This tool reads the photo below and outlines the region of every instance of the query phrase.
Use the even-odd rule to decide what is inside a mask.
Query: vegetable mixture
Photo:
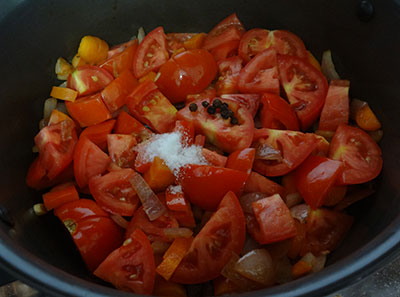
[[[111,48],[102,38],[84,36],[71,63],[60,57],[55,66],[57,77],[66,82],[53,88],[44,105],[44,114],[33,150],[38,153],[27,174],[27,185],[38,190],[49,189],[43,195],[43,203],[34,206],[37,215],[52,210],[69,231],[88,269],[95,275],[121,290],[161,296],[186,296],[191,284],[212,284],[215,295],[253,290],[284,283],[323,269],[327,257],[341,242],[353,223],[353,217],[345,213],[346,207],[374,193],[370,182],[380,173],[382,166],[381,151],[377,143],[382,137],[381,124],[367,103],[357,99],[349,100],[350,81],[341,79],[334,67],[330,51],[323,53],[322,67],[298,36],[288,31],[256,28],[247,31],[234,13],[218,24],[208,33],[165,33],[161,26],[146,35],[141,27],[138,38]]]

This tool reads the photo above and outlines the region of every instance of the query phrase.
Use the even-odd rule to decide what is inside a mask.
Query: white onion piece
[[[230,260],[224,267],[221,272],[221,276],[222,275],[229,280],[235,284],[238,288],[242,290],[247,291],[259,288],[260,286],[259,284],[252,281],[244,277],[235,270],[235,266],[238,260],[239,260],[239,256],[232,252],[232,256]]]
[[[271,285],[275,283],[275,272],[273,263],[272,259],[270,255],[266,249],[257,249],[248,253],[243,256],[237,261],[235,265],[235,269],[238,273],[247,278],[263,285],[263,286],[267,286]]]
[[[138,34],[137,39],[138,37],[138,43],[140,44],[145,37],[145,32],[143,27],[140,27],[138,30]]]
[[[191,229],[182,227],[178,227],[176,228],[166,228],[164,229],[164,233],[167,237],[175,239],[176,238],[188,238],[192,236],[193,235],[193,231]]]
[[[336,80],[340,79],[340,77],[336,71],[332,58],[331,52],[332,51],[328,50],[323,53],[321,64],[321,69],[322,73],[326,76],[329,81],[332,80]]]
[[[150,221],[153,221],[158,218],[166,212],[166,208],[158,198],[143,178],[139,173],[135,172],[129,181],[136,193],[137,193],[142,204],[145,212],[149,218]]]
[[[66,107],[66,104],[63,102],[58,102],[56,108],[59,111],[67,115],[69,115],[68,111]]]
[[[325,266],[327,257],[327,253],[323,253],[315,258],[314,265],[312,267],[312,272],[317,272],[322,270]]]
[[[297,205],[291,208],[290,209],[290,210],[292,217],[296,219],[302,223],[306,223],[305,222],[308,216],[310,209],[308,205],[306,204],[299,204],[301,205]]]
[[[257,192],[252,192],[254,193],[249,193],[244,195],[239,198],[239,201],[242,207],[242,209],[244,213],[253,214],[254,212],[253,213],[252,203],[261,199],[268,197],[266,194]]]
[[[128,221],[124,219],[121,215],[115,215],[113,214],[110,216],[113,221],[121,227],[125,229],[128,227],[129,223]]]
[[[286,205],[290,208],[296,205],[301,203],[303,200],[302,196],[297,192],[293,193],[291,193],[286,195],[285,200]]]
[[[65,81],[59,85],[59,87],[63,87],[66,88],[67,86],[67,81]]]
[[[50,116],[52,112],[57,106],[57,99],[53,98],[47,98],[44,103],[43,118],[46,119],[50,118]]]

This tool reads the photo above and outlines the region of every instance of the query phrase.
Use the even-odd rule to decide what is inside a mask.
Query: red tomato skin
[[[121,111],[121,112],[117,118],[117,121],[115,125],[114,130],[113,132],[117,134],[130,134],[134,136],[137,140],[140,143],[142,139],[143,141],[143,137],[147,137],[151,135],[153,133],[148,129],[136,119],[124,111]]]
[[[341,162],[318,156],[311,155],[298,167],[294,173],[294,178],[296,187],[301,196],[311,208],[316,209],[322,206],[329,191],[334,185],[338,177],[341,173],[343,164]]]
[[[252,114],[253,118],[255,117],[258,111],[260,103],[260,95],[258,94],[225,94],[221,96],[221,98],[226,99],[227,99],[238,102],[241,105],[247,108],[250,113]]]
[[[103,122],[99,124],[91,126],[83,130],[81,134],[80,133],[80,137],[86,137],[91,141],[97,145],[98,145],[104,152],[107,146],[107,135],[111,133],[111,132],[114,127],[116,120],[108,120],[110,121]]]
[[[246,64],[256,55],[264,50],[268,48],[268,39],[270,31],[265,29],[254,28],[248,31],[243,35],[240,41],[239,48],[238,53],[239,51],[239,56],[243,59]]]
[[[227,162],[227,160],[228,158],[222,155],[221,155],[214,151],[212,151],[206,148],[202,148],[202,154],[206,161],[210,163],[211,165],[219,167],[225,167]]]
[[[139,45],[133,57],[133,71],[136,78],[140,78],[142,77],[151,71],[156,71],[167,61],[169,57],[167,49],[166,37],[164,31],[162,27],[157,27],[147,35]],[[146,56],[150,53],[152,56],[150,57]],[[150,52],[152,49],[155,52]]]
[[[236,116],[239,121],[239,125],[231,125],[228,120],[224,120],[219,115],[211,116],[202,105],[202,102],[212,103],[212,101],[205,99],[207,100],[197,100],[193,102],[200,108],[195,112],[191,112],[188,105],[177,113],[177,118],[186,120],[193,123],[196,129],[196,133],[206,135],[207,140],[221,149],[226,152],[231,152],[245,148],[250,146],[253,137],[254,129],[254,124],[252,116],[246,108],[242,107],[235,101],[225,99],[221,99],[221,101],[228,104],[231,110],[236,110]]]
[[[76,222],[87,218],[94,217],[110,217],[97,203],[92,200],[86,199],[80,199],[75,201],[64,204],[58,207],[54,211],[54,215],[56,216],[63,222],[68,219],[72,220]]]
[[[122,169],[110,172],[105,175],[92,177],[89,181],[89,188],[91,193],[98,204],[107,212],[123,216],[132,216],[139,204],[139,199],[136,193],[133,189],[129,181],[134,172],[132,169]]]
[[[241,71],[240,73],[238,86],[241,93],[262,93],[266,92],[275,94],[279,94],[279,77],[277,63],[277,55],[275,50],[271,48],[263,51],[258,54],[249,62],[246,65]]]
[[[238,194],[242,189],[247,178],[247,174],[237,170],[206,165],[190,165],[182,169],[179,174],[179,182],[182,186],[184,192],[188,197],[191,203],[199,206],[203,209],[210,210],[215,210],[228,191]]]
[[[123,233],[122,228],[117,225],[112,219],[104,217],[90,217],[76,222],[77,226],[76,231],[71,235],[86,265],[90,271],[94,271],[109,254],[121,245],[123,238]]]
[[[336,131],[332,139],[329,151],[329,158],[343,162],[344,168],[338,180],[338,184],[344,185],[365,183],[377,177],[382,169],[383,163],[381,149],[371,137],[365,132],[358,128],[345,125],[340,125]]]
[[[306,130],[317,120],[324,105],[326,96],[328,91],[328,84],[326,79],[321,72],[304,59],[295,56],[285,55],[278,55],[278,65],[280,82],[283,87],[293,109],[295,110],[300,122],[302,130]]]
[[[94,274],[98,277],[113,284],[118,289],[125,291],[129,291],[138,294],[150,295],[153,291],[155,278],[155,262],[152,248],[148,239],[142,231],[137,229],[130,235],[130,241],[125,241],[123,245],[111,253],[100,265],[95,271]],[[132,276],[137,276],[137,278],[133,278]]]
[[[271,31],[268,37],[268,42],[279,54],[286,55],[296,56],[302,59],[305,59],[309,56],[303,42],[299,37],[292,33],[288,31],[284,30],[275,30]]]
[[[67,83],[68,88],[74,89],[78,92],[78,96],[85,96],[90,95],[102,90],[106,86],[114,80],[113,76],[107,71],[97,66],[80,66],[69,75]]]
[[[116,78],[120,76],[124,72],[127,70],[132,70],[133,57],[138,47],[138,43],[137,39],[135,39],[110,50],[108,54],[108,59],[99,66],[106,70],[110,73]]]
[[[226,167],[231,169],[238,170],[244,172],[249,176],[252,170],[252,166],[254,161],[255,155],[255,149],[253,148],[244,148],[246,149],[236,151],[230,154],[228,158],[226,163]]]
[[[258,192],[263,193],[267,195],[271,195],[278,194],[282,197],[285,197],[286,192],[284,188],[280,185],[279,184],[272,181],[260,174],[256,172],[252,171],[249,176],[245,184],[244,189],[244,193],[249,193]]]
[[[296,229],[293,218],[291,215],[290,211],[282,199],[278,194],[266,198],[264,198],[252,203],[253,210],[261,231],[261,238],[258,239],[260,244],[268,244],[296,236]]]
[[[231,258],[232,252],[239,254],[243,248],[246,234],[246,228],[244,215],[238,200],[233,192],[228,192],[222,200],[216,212],[196,236],[194,239],[188,252],[172,276],[172,281],[187,284],[201,283],[216,278]]]
[[[160,75],[156,82],[156,83],[160,90],[172,103],[176,103],[184,101],[187,95],[198,93],[205,89],[210,84],[217,74],[217,66],[215,61],[211,54],[207,51],[202,49],[194,49],[185,51],[174,56],[168,61],[162,65],[159,71]]]
[[[116,165],[121,168],[134,168],[135,161],[137,153],[134,150],[135,145],[136,147],[137,142],[135,137],[131,135],[119,134],[108,134],[107,137],[108,151],[112,162]]]
[[[198,100],[211,100],[216,97],[216,92],[215,88],[211,87],[207,87],[203,92],[196,94],[191,94],[186,97],[186,103],[192,102]]]
[[[253,164],[253,170],[265,176],[282,176],[292,171],[304,161],[315,149],[317,145],[316,143],[316,139],[313,134],[294,131],[287,131],[263,128],[255,131],[253,146],[266,145],[282,153],[281,148],[283,149],[282,161],[265,161],[261,159],[256,159]]]
[[[218,66],[219,72],[219,76],[218,80],[215,85],[217,94],[219,96],[223,94],[233,94],[239,92],[238,85],[239,75],[242,68],[242,59],[237,56],[234,56],[229,58],[219,61]]]
[[[93,176],[104,173],[106,170],[110,161],[109,156],[105,153],[97,146],[86,137],[84,137],[79,139],[74,152],[74,173],[75,179],[77,183],[80,188],[84,188],[88,184],[88,180]]]
[[[234,56],[237,56],[237,49],[239,44],[239,40],[235,39],[224,43],[210,50],[210,52],[214,58],[217,63],[221,62],[221,61]],[[230,35],[238,36],[240,34],[236,33],[239,31],[235,28],[230,29]]]
[[[239,41],[245,30],[242,24],[235,13],[234,13],[229,16],[216,25],[209,33],[206,38],[203,44],[203,48],[207,50],[211,50],[216,47],[225,43],[235,40]]]
[[[296,114],[288,103],[282,98],[274,94],[264,93],[261,98],[261,102],[260,119],[261,123],[264,128],[278,129],[291,130],[295,131],[299,130],[299,125],[298,120]]]
[[[332,80],[329,86],[327,95],[323,109],[322,108],[319,124],[319,130],[330,131],[336,131],[337,127],[342,124],[348,125],[349,113],[349,99],[348,94],[349,90],[350,82],[345,80]]]

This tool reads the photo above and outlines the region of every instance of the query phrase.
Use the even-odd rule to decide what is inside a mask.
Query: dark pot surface
[[[359,280],[392,258],[400,246],[400,160],[397,155],[400,151],[400,103],[399,97],[400,78],[398,74],[400,45],[400,1],[375,0],[375,15],[368,23],[357,19],[357,1],[340,0],[334,1],[311,0],[253,1],[180,1],[176,0],[164,1],[105,1],[8,1],[0,1],[0,105],[1,121],[0,186],[0,256],[4,267],[21,279],[46,292],[62,296],[133,296],[103,286],[87,272],[69,236],[57,219],[51,215],[36,217],[31,210],[32,205],[42,200],[40,194],[25,187],[25,177],[28,167],[34,156],[31,151],[34,136],[38,130],[37,124],[42,115],[42,107],[52,85],[57,84],[54,73],[55,60],[60,56],[72,58],[82,36],[89,34],[99,36],[113,45],[128,40],[142,25],[147,32],[161,24],[167,32],[209,31],[217,22],[233,12],[237,13],[246,28],[288,29],[302,37],[307,47],[319,58],[324,49],[331,48],[340,75],[351,81],[351,95],[368,101],[383,124],[385,136],[381,144],[385,165],[378,181],[378,192],[349,210],[356,218],[355,224],[343,244],[330,256],[328,267],[321,272],[278,287],[245,294],[242,296],[320,296]]]

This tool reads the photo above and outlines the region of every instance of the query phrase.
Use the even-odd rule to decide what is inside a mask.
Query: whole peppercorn
[[[207,108],[207,112],[210,114],[215,114],[216,112],[216,108],[214,106],[210,106]]]
[[[192,113],[193,112],[197,111],[198,107],[196,103],[192,103],[189,105],[189,109]]]
[[[222,106],[222,101],[219,99],[215,99],[213,102],[213,106],[217,108],[223,107]]]
[[[202,104],[203,107],[206,108],[209,106],[209,102],[205,101],[203,101]]]
[[[234,117],[231,117],[230,123],[233,125],[237,125],[238,123],[238,119],[237,118],[233,116]]]

